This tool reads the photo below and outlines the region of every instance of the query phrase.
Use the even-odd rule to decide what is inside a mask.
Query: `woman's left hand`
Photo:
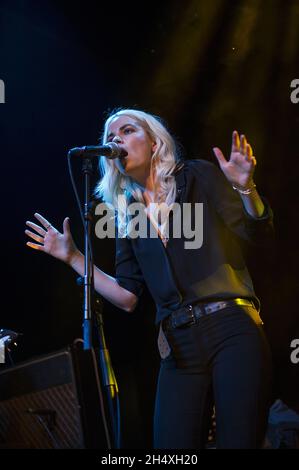
[[[245,135],[241,135],[239,139],[238,131],[234,131],[232,135],[232,147],[229,161],[227,161],[220,149],[216,147],[213,150],[221,168],[226,177],[231,184],[241,189],[246,189],[253,185],[253,176],[256,164],[256,160],[253,154],[251,146],[247,141]]]

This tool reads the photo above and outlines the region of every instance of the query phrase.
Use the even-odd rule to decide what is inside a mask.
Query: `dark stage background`
[[[144,2],[62,1],[0,0],[0,78],[5,82],[5,104],[0,104],[1,192],[2,209],[1,224],[1,256],[2,286],[0,327],[24,333],[13,356],[16,362],[63,348],[81,335],[81,295],[76,283],[76,275],[66,265],[26,247],[25,220],[33,220],[33,212],[40,212],[60,229],[64,217],[68,214],[76,243],[82,248],[83,233],[68,175],[66,155],[68,148],[96,143],[107,111],[117,107],[137,107],[162,116],[183,146],[186,158],[202,158],[214,161],[212,146],[219,146],[228,155],[233,128],[245,133],[252,145],[258,162],[255,179],[260,192],[268,198],[275,212],[276,242],[267,249],[251,249],[248,258],[257,293],[262,303],[262,315],[273,353],[275,369],[273,398],[281,397],[289,406],[299,409],[299,364],[292,364],[290,342],[299,337],[297,264],[298,260],[298,150],[299,104],[290,102],[291,81],[299,76],[299,1],[254,0],[234,2],[230,0],[172,0]],[[146,292],[135,314],[127,314],[105,302],[105,332],[120,388],[125,447],[151,447],[151,421],[158,364],[154,322],[155,309],[150,296]],[[114,274],[114,240],[96,240],[94,246],[96,262],[104,271]],[[76,166],[77,182],[81,181],[80,171]]]

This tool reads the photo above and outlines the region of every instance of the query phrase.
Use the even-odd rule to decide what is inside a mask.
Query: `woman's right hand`
[[[49,221],[39,214],[35,212],[34,216],[39,221],[40,225],[38,225],[30,221],[26,221],[26,225],[36,232],[26,229],[25,232],[31,239],[39,243],[26,242],[27,246],[37,250],[42,251],[68,264],[72,264],[73,260],[79,252],[73,240],[72,235],[70,230],[69,219],[68,217],[64,219],[63,226],[63,233],[61,233],[51,225]]]

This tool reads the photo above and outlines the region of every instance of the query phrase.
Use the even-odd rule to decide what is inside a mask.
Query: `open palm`
[[[77,249],[74,243],[70,230],[69,219],[65,218],[63,225],[63,233],[61,233],[49,223],[49,221],[36,212],[34,215],[41,225],[39,225],[27,220],[26,225],[36,232],[27,229],[25,232],[35,243],[31,242],[27,242],[27,246],[28,246],[36,250],[42,251],[50,255],[67,263],[69,263],[71,258]]]
[[[232,135],[232,145],[230,159],[226,160],[221,150],[216,147],[213,150],[216,157],[223,172],[230,183],[240,188],[247,188],[252,184],[254,171],[256,164],[256,160],[253,154],[252,147],[247,141],[245,135],[241,135],[240,139],[238,132],[235,130]]]

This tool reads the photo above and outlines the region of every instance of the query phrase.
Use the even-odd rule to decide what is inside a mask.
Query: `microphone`
[[[93,157],[104,156],[110,159],[115,159],[120,157],[124,157],[128,155],[127,152],[114,142],[109,142],[109,143],[97,146],[91,146],[77,147],[69,150],[69,156],[76,156],[84,158],[89,158]]]

